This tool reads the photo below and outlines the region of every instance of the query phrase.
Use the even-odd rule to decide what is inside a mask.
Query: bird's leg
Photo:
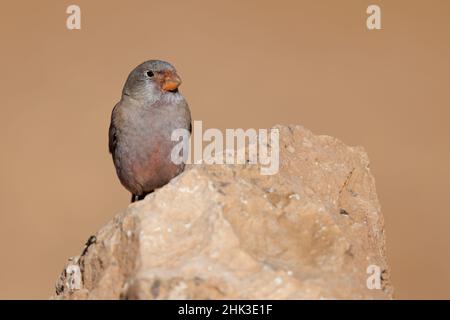
[[[132,194],[131,201],[131,203],[133,203],[137,201],[143,200],[147,195],[154,192],[154,190],[151,191],[146,193],[145,193],[141,195],[138,195]]]

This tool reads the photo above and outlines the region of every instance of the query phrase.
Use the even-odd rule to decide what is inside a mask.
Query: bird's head
[[[181,80],[173,66],[167,62],[159,60],[149,60],[136,67],[129,75],[124,86],[122,94],[143,102],[150,102],[158,100],[162,97],[167,96],[179,95],[178,88],[181,83]]]

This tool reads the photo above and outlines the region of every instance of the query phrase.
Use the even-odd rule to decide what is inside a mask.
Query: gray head
[[[171,97],[179,95],[178,91],[178,87],[181,83],[181,79],[177,74],[175,68],[170,63],[159,60],[149,60],[137,66],[129,75],[124,86],[122,93],[123,96],[128,96],[136,100],[150,102],[158,100],[165,96]]]

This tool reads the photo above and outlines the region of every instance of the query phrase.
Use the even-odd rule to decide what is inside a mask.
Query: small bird
[[[171,151],[178,142],[171,140],[172,131],[176,129],[185,129],[191,131],[191,117],[189,107],[183,96],[178,90],[181,80],[173,66],[167,62],[159,60],[149,60],[136,67],[129,75],[123,88],[121,99],[113,108],[109,130],[109,148],[120,182],[132,195],[131,202],[143,199],[146,195],[163,186],[184,170],[184,163],[178,164],[173,163],[171,159]]]

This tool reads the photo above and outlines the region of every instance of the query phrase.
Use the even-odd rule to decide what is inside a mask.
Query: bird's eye
[[[148,77],[153,77],[154,75],[155,74],[151,71],[147,71],[146,74]]]

